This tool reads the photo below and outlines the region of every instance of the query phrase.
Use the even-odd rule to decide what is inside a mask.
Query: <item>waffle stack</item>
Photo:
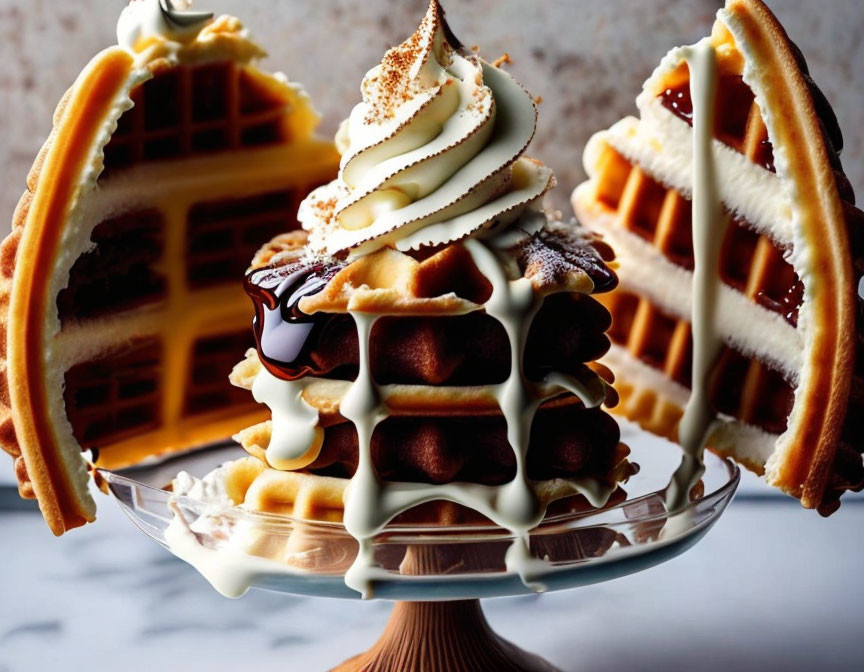
[[[91,449],[95,466],[118,468],[151,456],[221,439],[261,416],[260,410],[226,381],[226,372],[250,345],[248,302],[240,280],[252,253],[295,218],[299,202],[310,189],[334,176],[339,158],[331,144],[312,137],[318,119],[305,93],[281,77],[262,72],[254,63],[265,53],[249,38],[236,18],[204,19],[191,35],[186,26],[182,37],[150,36],[131,47],[107,49],[92,60],[58,107],[53,130],[33,168],[2,255],[5,348],[2,387],[2,446],[15,457],[22,496],[36,497],[52,529],[58,534],[94,518],[82,449]],[[159,3],[137,3],[126,11],[159,11]]]
[[[230,380],[270,404],[275,417],[282,410],[258,390],[271,376],[299,382],[302,400],[315,411],[320,438],[289,468],[267,459],[275,422],[269,420],[239,432],[235,438],[252,455],[268,466],[251,482],[244,466],[228,479],[227,490],[233,503],[258,511],[290,513],[314,520],[342,519],[342,494],[358,466],[358,433],[353,423],[341,414],[341,404],[358,374],[359,342],[353,311],[380,315],[370,333],[368,361],[388,417],[375,428],[370,447],[376,475],[384,481],[440,485],[470,483],[501,487],[516,475],[516,457],[508,441],[507,426],[494,390],[510,376],[511,351],[504,327],[483,310],[492,289],[461,243],[411,255],[387,248],[349,263],[333,261],[331,268],[309,262],[303,231],[277,237],[256,256],[246,282],[254,299],[262,303],[261,288],[277,287],[293,275],[298,286],[311,277],[322,278],[315,291],[300,299],[298,308],[310,326],[301,354],[289,366],[268,358],[259,327],[259,346],[235,367]],[[563,228],[555,233],[544,232],[510,251],[513,263],[545,299],[529,329],[523,364],[525,375],[540,385],[553,370],[601,387],[609,405],[616,402],[615,394],[588,366],[608,349],[609,312],[590,294],[611,289],[616,280],[584,234]],[[616,423],[601,408],[588,408],[573,394],[563,393],[540,405],[532,425],[526,472],[545,503],[577,495],[572,482],[590,479],[613,487],[631,471]],[[409,520],[485,521],[467,507],[437,503],[409,513]],[[258,326],[263,318],[259,302]]]
[[[370,596],[378,570],[390,567],[376,554],[376,537],[392,523],[420,521],[435,524],[490,522],[512,535],[501,549],[508,570],[529,583],[537,552],[559,558],[559,551],[536,546],[530,536],[550,511],[603,506],[621,495],[620,484],[633,472],[616,423],[601,406],[616,402],[609,371],[593,363],[608,350],[609,313],[592,295],[610,291],[618,281],[607,265],[612,251],[578,226],[546,216],[542,198],[556,183],[551,169],[524,155],[537,125],[536,99],[505,72],[462,46],[449,28],[438,0],[431,1],[416,33],[387,52],[362,80],[362,97],[336,135],[342,157],[338,178],[310,193],[297,211],[304,230],[278,236],[255,256],[244,283],[254,305],[256,346],[234,370],[230,380],[269,408],[272,418],[238,433],[235,438],[264,467],[251,474],[248,462],[226,465],[203,479],[225,495],[198,521],[176,539],[193,557],[207,528],[230,505],[267,513],[288,513],[311,520],[341,520],[350,539],[345,584]],[[276,547],[247,529],[228,536],[227,545],[269,557],[295,564],[297,547],[306,548],[303,535],[289,535]],[[175,481],[179,493],[211,489],[193,481],[191,489]]]
[[[720,192],[728,219],[720,255],[716,326],[724,342],[707,384],[716,418],[707,444],[735,458],[811,508],[830,514],[844,490],[859,489],[864,481],[859,427],[862,408],[861,302],[854,292],[862,269],[862,216],[838,158],[843,140],[831,108],[809,76],[803,56],[761,0],[730,0],[719,14],[710,40],[718,61],[713,152]],[[690,95],[690,70],[678,48],[665,57],[637,100],[641,119],[627,118],[591,139],[583,157],[590,180],[574,191],[573,206],[586,226],[601,231],[618,255],[620,289],[602,300],[614,317],[610,333],[614,345],[604,360],[616,373],[621,403],[617,410],[652,431],[673,438],[691,387],[692,343],[689,323],[692,299],[693,241],[690,197],[693,190],[693,105]]]

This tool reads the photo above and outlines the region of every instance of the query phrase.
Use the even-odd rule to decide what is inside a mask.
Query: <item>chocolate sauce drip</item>
[[[296,380],[307,375],[318,375],[322,373],[309,355],[322,331],[331,317],[323,314],[307,315],[300,310],[299,303],[302,298],[316,294],[324,289],[328,283],[344,266],[342,262],[318,263],[299,261],[281,266],[259,269],[248,273],[244,281],[244,288],[253,301],[256,313],[253,324],[257,347],[262,364],[275,376],[284,380]]]
[[[668,88],[661,94],[662,104],[680,118],[692,126],[693,118],[693,107],[689,89],[689,82],[683,86],[678,88]]]
[[[779,299],[772,298],[764,290],[757,293],[755,299],[757,303],[769,309],[782,315],[787,322],[797,328],[799,311],[801,305],[803,301],[804,287],[803,283],[796,277],[795,282],[789,288]]]

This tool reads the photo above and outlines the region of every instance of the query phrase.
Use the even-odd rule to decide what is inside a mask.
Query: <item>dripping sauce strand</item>
[[[299,260],[284,265],[254,270],[248,273],[244,280],[244,287],[255,307],[253,326],[257,348],[262,364],[275,376],[284,380],[293,381],[308,375],[320,374],[309,354],[329,316],[325,315],[307,315],[299,309],[301,299],[321,292],[335,275],[346,265],[342,262],[313,262]]]
[[[740,75],[726,74],[718,77],[718,92],[715,103],[715,119],[713,131],[714,137],[740,152],[743,148],[743,141],[751,108],[755,104],[753,92]],[[797,326],[799,308],[803,300],[803,285],[796,276],[788,290],[779,297],[771,296],[766,291],[760,291],[755,298],[760,305],[780,314],[793,326]],[[689,80],[665,89],[660,95],[661,102],[665,108],[692,126],[694,112]],[[774,161],[773,145],[766,136],[761,142],[753,161],[757,165],[771,172],[776,172]]]

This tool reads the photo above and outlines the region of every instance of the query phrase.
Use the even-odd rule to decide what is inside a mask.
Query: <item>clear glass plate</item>
[[[356,556],[357,544],[339,523],[311,522],[282,515],[263,514],[236,508],[215,512],[204,503],[162,489],[182,470],[201,477],[219,464],[245,454],[235,445],[223,444],[161,462],[118,472],[101,472],[115,498],[140,529],[180,557],[189,560],[170,540],[171,525],[213,530],[195,535],[197,542],[218,554],[220,566],[242,565],[250,586],[288,593],[357,599],[361,595],[344,584],[344,574]],[[541,560],[532,567],[532,578],[547,590],[560,590],[614,579],[659,564],[687,550],[707,533],[733,497],[740,479],[739,469],[730,461],[708,453],[701,491],[684,511],[669,517],[661,494],[679,461],[680,448],[628,427],[623,438],[632,449],[631,458],[641,469],[624,487],[627,497],[602,509],[560,512],[549,516],[530,534],[531,553]],[[450,600],[528,594],[534,591],[517,575],[507,571],[503,557],[513,539],[509,531],[487,524],[451,526],[431,525],[389,526],[374,539],[377,574],[373,597],[407,601]],[[253,555],[251,568],[245,561]]]

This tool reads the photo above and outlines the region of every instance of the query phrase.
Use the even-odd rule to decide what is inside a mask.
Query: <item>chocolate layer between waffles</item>
[[[93,519],[95,507],[88,493],[83,449],[92,449],[97,467],[115,468],[158,454],[221,439],[261,416],[256,407],[227,383],[225,373],[252,343],[248,328],[248,304],[242,288],[242,273],[255,250],[295,218],[299,202],[308,190],[332,177],[339,159],[330,143],[311,136],[318,120],[304,91],[254,65],[264,52],[250,40],[237,18],[222,17],[178,38],[154,34],[133,47],[108,49],[94,58],[58,107],[53,130],[33,168],[2,255],[6,366],[2,384],[3,447],[15,457],[22,496],[35,496],[56,534]],[[136,3],[127,12],[152,10]]]
[[[861,413],[861,303],[855,288],[862,271],[862,217],[838,158],[843,141],[832,110],[809,76],[804,58],[760,0],[731,0],[719,14],[711,37],[719,67],[715,112],[714,151],[720,192],[730,220],[719,256],[718,330],[725,343],[707,385],[721,423],[715,426],[708,444],[767,476],[768,481],[826,515],[837,508],[841,493],[864,485],[859,426]],[[690,199],[692,188],[690,72],[679,51],[670,52],[637,99],[642,119],[625,119],[590,141],[584,159],[591,181],[576,190],[572,203],[584,223],[605,233],[619,256],[621,290],[604,300],[613,315],[613,346],[605,361],[616,371],[622,401],[618,410],[650,430],[672,437],[689,395],[692,341],[689,322],[692,252]]]

